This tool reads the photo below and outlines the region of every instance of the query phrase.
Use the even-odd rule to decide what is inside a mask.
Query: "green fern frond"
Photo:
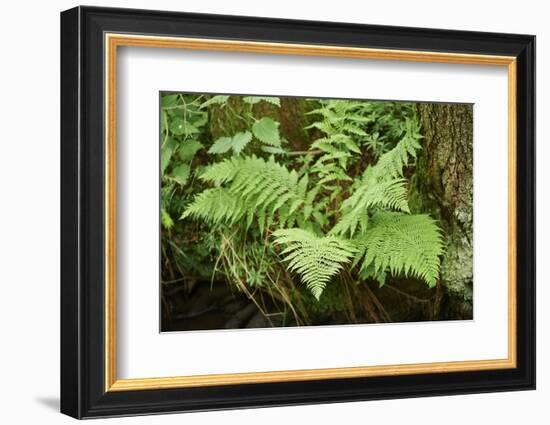
[[[166,208],[161,208],[160,212],[161,214],[161,223],[164,228],[168,230],[170,230],[174,225],[174,223],[170,215],[165,209]]]
[[[361,271],[365,272],[371,270],[370,276],[379,276],[388,272],[393,275],[402,275],[406,277],[413,277],[423,280],[430,287],[435,286],[439,275],[440,263],[440,257],[444,251],[443,240],[440,229],[434,220],[427,215],[414,215],[391,212],[380,212],[373,216],[366,232],[356,240],[360,249],[354,262],[358,262],[363,258]]]
[[[355,191],[350,197],[343,202],[341,207],[342,215],[340,219],[330,232],[330,234],[343,235],[348,233],[352,238],[358,227],[364,232],[367,228],[368,215],[368,211],[376,207],[395,210],[405,212],[410,212],[407,199],[407,193],[406,180],[402,179],[395,179],[378,182],[374,182],[367,178]]]
[[[207,168],[200,177],[203,181],[210,182],[218,187],[209,189],[197,195],[182,217],[183,218],[191,216],[215,223],[223,222],[234,223],[246,215],[249,224],[254,216],[261,222],[261,228],[272,223],[274,214],[279,213],[279,222],[284,223],[299,207],[304,206],[308,198],[307,189],[307,176],[299,180],[296,170],[289,171],[285,166],[278,164],[272,157],[267,161],[254,155],[246,157],[234,157],[217,163]]]
[[[281,245],[285,247],[281,253],[288,264],[288,269],[299,274],[302,281],[318,301],[327,284],[342,269],[344,264],[350,262],[356,252],[356,247],[349,241],[333,236],[320,237],[303,229],[294,228],[277,230],[273,233],[276,245]]]
[[[408,163],[409,156],[416,157],[416,150],[420,148],[418,128],[417,124],[411,120],[407,120],[405,135],[395,147],[381,156],[376,164],[368,167],[363,175],[361,182],[350,197],[343,202],[341,208],[342,215],[339,221],[329,233],[333,234],[342,235],[348,233],[352,238],[358,227],[365,232],[369,209],[378,208],[387,209],[409,213],[407,181],[403,177],[403,169]]]
[[[191,217],[204,220],[210,224],[215,224],[223,222],[232,223],[243,217],[246,212],[243,204],[238,202],[238,200],[227,188],[217,187],[216,188],[208,189],[195,196],[193,201],[182,214],[181,219]]]
[[[395,147],[381,156],[376,164],[366,170],[369,174],[368,178],[377,180],[391,178],[403,177],[403,168],[408,165],[408,161],[409,155],[416,159],[416,150],[421,148],[419,141],[421,137],[417,123],[413,120],[407,119],[405,126],[405,135]]]
[[[233,180],[238,172],[241,164],[242,159],[237,157],[232,158],[224,160],[216,163],[207,167],[204,172],[200,175],[200,179],[206,182],[212,182],[215,186],[219,186],[226,182],[229,182]]]

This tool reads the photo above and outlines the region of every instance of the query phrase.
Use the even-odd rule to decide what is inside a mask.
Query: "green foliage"
[[[416,159],[416,150],[421,148],[419,141],[422,137],[419,132],[419,125],[415,120],[407,119],[404,124],[405,132],[404,137],[398,142],[394,148],[381,156],[376,164],[368,168],[366,173],[368,177],[373,183],[390,178],[397,178],[403,176],[403,168],[408,165],[409,155]]]
[[[262,142],[268,145],[278,147],[280,146],[281,142],[279,134],[279,123],[268,117],[264,117],[253,124],[252,129],[254,136]]]
[[[186,163],[191,162],[198,151],[204,148],[202,144],[196,140],[190,139],[191,140],[186,140],[180,144],[177,153],[180,160]]]
[[[275,106],[280,107],[280,102],[279,98],[276,97],[254,96],[243,97],[243,101],[250,104],[256,104],[262,101],[275,105]]]
[[[252,135],[249,131],[236,133],[233,137],[222,137],[216,140],[213,144],[208,151],[208,153],[218,154],[225,153],[232,149],[234,153],[238,155],[244,148],[252,139]]]
[[[215,164],[208,167],[200,177],[204,181],[212,183],[217,187],[205,191],[196,196],[194,200],[183,213],[182,218],[190,217],[201,218],[214,224],[224,223],[233,224],[245,217],[249,227],[254,217],[258,220],[262,231],[277,218],[279,223],[284,223],[295,218],[297,210],[306,203],[307,189],[307,179],[303,178],[299,181],[297,171],[289,170],[275,161],[272,156],[268,161],[254,156],[234,157]]]
[[[161,208],[161,220],[163,227],[167,229],[171,229],[174,225],[174,222],[170,216],[164,208]]]
[[[370,228],[357,239],[358,253],[356,261],[363,259],[361,267],[364,276],[376,277],[382,285],[387,271],[396,276],[415,277],[424,281],[431,287],[435,286],[439,275],[440,257],[443,253],[443,239],[439,228],[434,220],[427,215],[411,215],[393,212],[379,212],[372,217]]]
[[[359,225],[362,232],[367,231],[368,211],[375,209],[390,209],[409,213],[407,182],[403,177],[403,168],[408,165],[409,155],[416,159],[416,150],[420,148],[418,127],[412,120],[407,120],[405,136],[395,147],[381,156],[376,164],[368,166],[356,187],[354,193],[342,203],[341,208],[342,218],[330,232],[341,235],[349,233],[352,238]]]
[[[200,109],[204,109],[212,105],[216,105],[216,104],[220,105],[224,105],[228,102],[229,96],[221,95],[216,95],[207,100],[200,105]]]
[[[278,122],[285,115],[279,98],[256,96],[209,96],[166,93],[161,96],[161,222],[163,229],[163,252],[171,253],[182,268],[192,268],[191,262],[206,264],[212,276],[220,273],[239,290],[259,289],[286,301],[294,309],[294,302],[315,302],[324,299],[325,288],[334,280],[337,288],[347,288],[347,304],[351,296],[350,283],[376,279],[382,285],[387,275],[423,280],[430,288],[438,279],[443,240],[437,223],[427,215],[411,215],[408,203],[409,180],[420,145],[421,135],[412,105],[406,103],[344,100],[307,100],[309,124],[300,128],[312,141],[300,149]],[[344,296],[332,294],[327,304],[343,308]],[[305,288],[307,296],[300,296],[299,287]]]
[[[409,212],[407,200],[407,191],[404,179],[390,179],[373,184],[370,183],[368,179],[363,178],[362,184],[357,188],[353,194],[343,202],[341,208],[342,216],[330,232],[333,234],[344,235],[348,233],[352,238],[359,227],[361,232],[367,231],[369,219],[369,211],[376,208],[382,208],[393,209],[401,211]]]
[[[173,168],[171,175],[170,174],[169,178],[174,179],[177,183],[181,185],[185,185],[189,176],[190,172],[190,166],[187,164],[181,164]]]
[[[350,164],[358,160],[361,156],[360,142],[367,134],[361,127],[371,119],[361,115],[357,110],[361,102],[338,100],[325,100],[320,102],[321,107],[313,110],[310,114],[321,116],[321,120],[313,122],[308,128],[315,128],[325,134],[313,142],[309,150],[319,150],[321,154],[312,166],[312,171],[319,175],[319,184],[332,191],[334,196],[340,193],[343,188],[336,183],[353,180],[347,175],[346,170]]]
[[[333,236],[319,237],[309,231],[297,228],[276,230],[273,234],[275,238],[275,244],[285,246],[281,253],[288,264],[289,269],[300,274],[302,281],[318,301],[327,283],[353,258],[357,248],[352,242]]]
[[[184,119],[177,117],[175,117],[170,126],[170,130],[174,135],[179,136],[184,135],[188,136],[199,132],[198,128],[196,127],[190,122]]]
[[[199,138],[207,122],[207,114],[200,110],[200,99],[193,95],[174,94],[170,93],[161,95],[161,114],[160,118],[161,130],[160,172],[162,178],[161,201],[162,208],[161,223],[164,229],[172,230],[174,226],[174,217],[179,216],[172,210],[179,209],[181,202],[180,197],[181,193],[185,188],[192,174],[192,164],[195,157],[204,147]]]

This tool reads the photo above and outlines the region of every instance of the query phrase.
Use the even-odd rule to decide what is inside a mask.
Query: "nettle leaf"
[[[172,151],[167,149],[162,149],[161,152],[160,169],[161,175],[163,175],[166,168],[170,161],[173,152]]]
[[[232,149],[234,153],[238,155],[244,148],[252,139],[252,134],[248,131],[244,132],[240,132],[236,134],[232,137],[222,137],[216,140],[214,144],[211,147],[208,152],[215,154],[220,154],[225,153]]]
[[[232,138],[230,137],[222,137],[218,139],[217,139],[208,151],[208,153],[215,154],[219,154],[228,152],[231,148],[232,144]]]
[[[188,135],[197,133],[200,131],[196,127],[189,122],[181,118],[177,117],[172,120],[170,126],[170,130],[173,134],[178,135]]]
[[[184,142],[180,144],[178,151],[178,156],[182,161],[191,162],[198,151],[204,147],[201,143],[196,140],[191,139]]]
[[[165,133],[167,126],[166,128],[167,122],[167,115],[165,111],[163,110],[161,110],[160,115],[160,128],[161,134]]]
[[[250,104],[255,104],[261,102],[259,101],[264,101],[272,104],[276,106],[280,107],[280,99],[277,97],[254,96],[253,96],[243,97],[243,101]]]
[[[277,147],[280,147],[281,143],[279,132],[279,123],[268,117],[265,117],[257,121],[256,121],[252,127],[252,131],[257,139],[266,144]]]
[[[161,106],[164,107],[172,107],[176,105],[177,104],[178,94],[172,94],[170,95],[163,95],[161,98]]]
[[[214,96],[210,99],[204,102],[200,105],[200,109],[202,109],[211,105],[216,104],[224,104],[228,101],[229,97],[230,96],[221,95],[218,95]]]
[[[197,127],[198,128],[204,126],[208,121],[208,113],[206,112],[202,112],[190,110],[189,113],[189,120],[192,122],[193,126]]]
[[[190,166],[187,164],[181,164],[174,168],[171,173],[171,178],[181,185],[185,185],[188,179],[190,172]]]
[[[177,142],[172,138],[168,138],[165,143],[161,146],[160,171],[162,176],[166,168],[170,162],[172,156],[177,146]]]
[[[252,139],[252,134],[248,131],[244,132],[240,132],[234,135],[232,139],[232,146],[231,146],[235,154],[239,154],[244,148]]]

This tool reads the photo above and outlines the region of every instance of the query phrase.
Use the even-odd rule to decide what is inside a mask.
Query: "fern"
[[[393,212],[380,212],[373,216],[369,229],[357,240],[358,252],[355,263],[362,259],[361,271],[365,276],[377,277],[382,285],[386,271],[394,275],[402,275],[406,277],[415,277],[424,281],[431,287],[435,286],[439,275],[440,257],[444,252],[441,232],[435,221],[427,215],[412,215]]]
[[[208,189],[195,196],[193,201],[182,214],[181,218],[192,217],[202,219],[211,224],[217,224],[222,222],[233,223],[242,217],[245,213],[245,206],[225,188],[217,187],[212,189]]]
[[[294,228],[277,230],[273,234],[275,238],[275,244],[286,246],[281,253],[288,264],[289,270],[297,272],[300,276],[302,281],[318,301],[327,284],[353,257],[356,251],[354,244],[349,241],[333,236],[319,237],[312,233],[302,229]]]
[[[368,217],[368,211],[374,209],[389,209],[409,213],[407,182],[403,177],[403,169],[408,163],[409,156],[416,158],[416,150],[420,148],[418,128],[417,124],[411,120],[407,120],[405,135],[399,143],[391,150],[382,155],[377,163],[367,168],[353,194],[341,204],[342,215],[339,221],[330,232],[334,234],[343,235],[348,233],[352,238],[358,227],[363,231],[367,229]]]
[[[387,208],[405,212],[409,212],[406,183],[405,179],[393,179],[384,181],[374,184],[365,178],[362,185],[355,191],[353,195],[344,201],[341,208],[343,215],[330,232],[331,234],[344,235],[348,233],[353,238],[358,226],[363,233],[367,229],[368,217],[368,211],[376,207]]]
[[[307,176],[299,179],[296,171],[291,171],[276,162],[271,157],[268,161],[254,156],[247,157],[234,157],[220,162],[208,167],[200,177],[203,181],[213,183],[216,187],[205,191],[196,196],[191,204],[183,213],[182,218],[191,217],[200,218],[214,224],[224,222],[232,224],[246,216],[249,226],[254,216],[260,222],[262,229],[273,220],[273,215],[278,213],[280,223],[290,220],[299,208],[306,204],[307,196]]]
[[[173,223],[172,216],[203,221],[210,237],[205,253],[220,251],[218,235],[228,230],[239,247],[233,261],[240,264],[237,278],[245,276],[246,285],[267,286],[267,269],[280,274],[281,258],[289,269],[318,301],[331,281],[339,279],[341,285],[348,285],[348,279],[339,278],[343,270],[354,278],[376,278],[382,285],[387,274],[421,279],[431,288],[437,282],[443,246],[440,230],[435,221],[426,215],[411,215],[408,203],[408,173],[403,172],[415,160],[421,137],[413,105],[387,102],[371,102],[347,100],[314,100],[313,122],[309,118],[304,136],[319,137],[308,145],[308,152],[289,150],[305,148],[305,144],[287,142],[288,131],[272,116],[266,116],[264,109],[275,112],[281,105],[280,98],[248,96],[237,102],[229,96],[170,95],[162,97],[161,124],[161,170],[163,177],[161,221],[167,235],[198,227],[187,223]],[[220,137],[214,141],[206,123],[213,108],[224,113],[227,119],[220,121]],[[266,237],[274,228],[273,240]],[[196,194],[189,203],[189,193]],[[331,297],[328,291],[322,299]],[[317,129],[308,134],[307,128]]]
[[[334,183],[351,180],[345,172],[353,158],[358,159],[361,155],[361,150],[357,142],[367,134],[361,127],[369,120],[355,112],[360,102],[341,100],[327,100],[319,102],[321,107],[310,112],[310,114],[320,115],[322,119],[305,128],[315,128],[323,132],[325,136],[318,139],[310,145],[310,150],[319,150],[323,153],[312,166],[312,171],[319,175],[319,184],[328,189],[340,191],[339,186],[328,186],[324,183],[330,182]]]
[[[416,150],[422,148],[418,140],[422,137],[419,132],[419,124],[415,121],[407,119],[405,125],[405,135],[394,148],[382,155],[376,164],[367,169],[368,177],[371,181],[376,180],[381,180],[391,178],[398,178],[403,176],[403,168],[408,165],[408,161],[409,155],[416,159]]]

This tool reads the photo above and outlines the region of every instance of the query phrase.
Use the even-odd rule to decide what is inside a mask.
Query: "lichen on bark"
[[[441,264],[441,282],[447,294],[445,312],[446,318],[464,319],[472,318],[473,306],[473,105],[461,104],[418,104],[417,111],[423,134],[423,149],[418,159],[411,187],[411,208],[416,212],[427,212],[439,220],[446,239],[446,251]]]

